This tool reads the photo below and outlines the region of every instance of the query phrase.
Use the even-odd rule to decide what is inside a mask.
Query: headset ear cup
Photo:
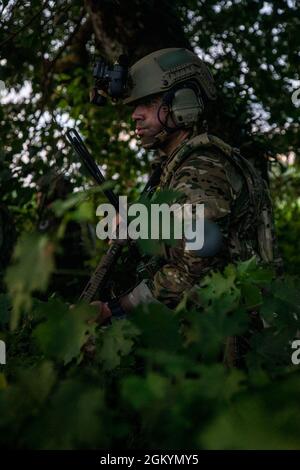
[[[174,121],[177,126],[184,127],[190,127],[198,121],[200,116],[204,110],[204,104],[201,95],[195,91],[193,87],[186,87],[178,89],[174,94],[174,97],[172,101],[171,110]]]

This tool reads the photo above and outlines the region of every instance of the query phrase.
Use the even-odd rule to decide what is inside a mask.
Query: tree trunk
[[[124,54],[128,55],[131,64],[140,58],[156,50],[169,47],[183,47],[192,49],[184,33],[183,26],[175,11],[174,2],[167,0],[86,0],[86,6],[91,18],[95,35],[97,48],[102,55],[112,61],[118,58],[119,55]]]

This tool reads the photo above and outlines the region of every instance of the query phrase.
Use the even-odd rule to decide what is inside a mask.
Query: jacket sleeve
[[[186,239],[179,240],[175,247],[167,248],[166,263],[155,274],[149,286],[154,298],[171,308],[175,308],[182,298],[184,292],[198,282],[211,270],[215,268],[220,268],[228,263],[228,252],[226,248],[228,241],[228,230],[232,203],[236,197],[235,191],[229,182],[231,177],[237,178],[229,173],[233,170],[232,165],[228,165],[224,157],[212,154],[193,155],[188,158],[176,172],[171,181],[169,188],[181,192],[180,204],[204,204],[204,218],[216,223],[222,236],[222,243],[220,248],[214,256],[204,256],[195,251],[186,249]]]

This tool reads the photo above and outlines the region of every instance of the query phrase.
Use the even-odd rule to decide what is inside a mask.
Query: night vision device
[[[101,106],[106,105],[108,97],[112,99],[112,101],[117,101],[125,96],[128,83],[128,59],[126,55],[121,55],[116,63],[112,65],[109,64],[102,58],[96,61],[93,70],[93,77],[95,81],[94,87],[90,94],[90,101],[94,104]]]

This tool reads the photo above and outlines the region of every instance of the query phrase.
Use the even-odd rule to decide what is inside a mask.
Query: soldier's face
[[[167,106],[161,106],[162,100],[161,96],[156,95],[139,101],[136,105],[134,110],[132,114],[132,118],[135,122],[136,126],[136,135],[140,138],[142,146],[147,146],[149,149],[149,146],[154,140],[155,135],[159,133],[163,128],[161,122],[166,123],[168,112]]]

